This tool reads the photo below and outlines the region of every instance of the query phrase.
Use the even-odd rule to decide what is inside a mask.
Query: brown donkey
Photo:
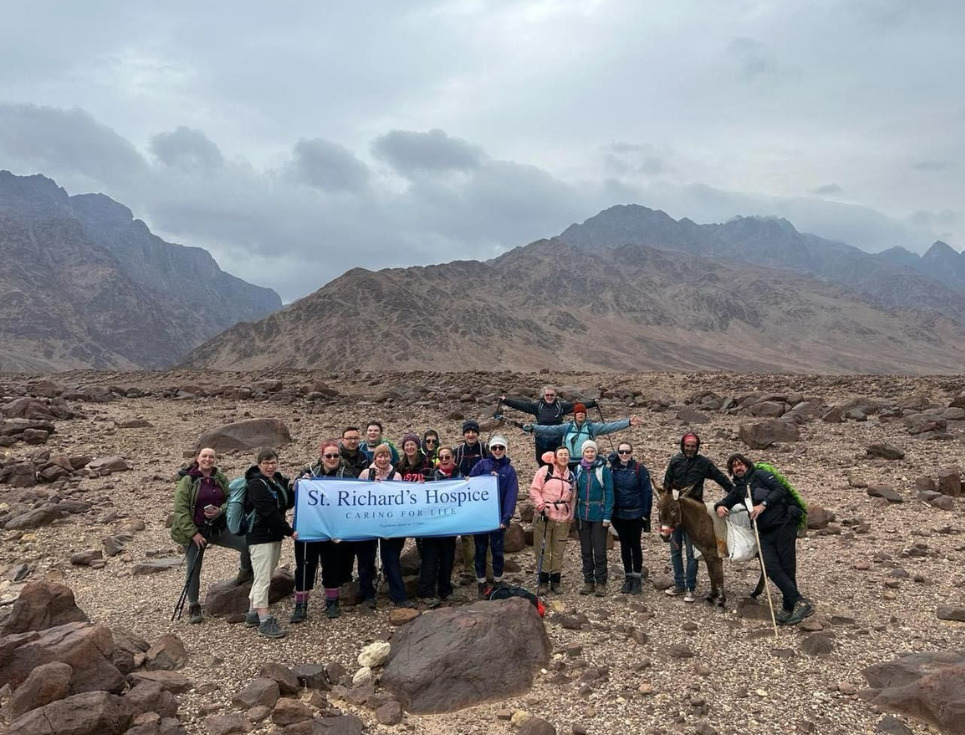
[[[718,546],[713,522],[707,512],[705,504],[688,496],[693,486],[677,491],[664,490],[651,481],[658,498],[657,507],[660,526],[659,531],[661,538],[666,542],[671,542],[671,535],[677,526],[681,526],[693,544],[700,552],[707,569],[711,584],[711,592],[704,598],[710,603],[716,602],[719,607],[723,608],[725,604],[723,569],[723,563],[718,553]]]

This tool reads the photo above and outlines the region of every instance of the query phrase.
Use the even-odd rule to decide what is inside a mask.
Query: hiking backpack
[[[537,609],[537,611],[541,617],[545,615],[546,609],[535,594],[523,587],[509,585],[497,584],[488,591],[486,599],[492,601],[519,597],[530,601]]]
[[[773,475],[778,481],[788,492],[793,502],[801,510],[801,515],[797,520],[797,527],[799,530],[806,529],[807,525],[807,504],[801,495],[775,467],[765,462],[756,462],[754,467],[769,473]]]
[[[247,497],[247,481],[243,476],[232,480],[229,484],[229,491],[225,516],[228,530],[232,535],[244,535],[251,529],[254,513],[253,509],[246,513]]]

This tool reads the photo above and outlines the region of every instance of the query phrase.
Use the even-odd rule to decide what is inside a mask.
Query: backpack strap
[[[370,481],[374,481],[375,479],[376,472],[375,468],[369,468],[368,473],[368,480]]]

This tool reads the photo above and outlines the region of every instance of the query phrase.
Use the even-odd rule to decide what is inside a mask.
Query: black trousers
[[[438,588],[438,596],[445,599],[453,594],[453,588],[451,580],[454,563],[456,546],[456,537],[442,537],[422,538],[422,556],[419,581],[417,591],[419,597],[434,597]]]
[[[763,532],[759,532],[761,553],[763,557],[767,577],[776,585],[783,595],[783,608],[789,612],[801,596],[796,586],[796,520],[789,517],[782,526]]]
[[[345,544],[328,541],[320,542],[303,542],[295,541],[294,548],[296,566],[295,575],[296,591],[310,591],[314,589],[317,572],[320,563],[322,570],[322,583],[324,588],[337,588],[351,577],[345,577],[346,556],[351,560],[350,551]]]
[[[578,519],[576,521],[581,547],[583,579],[586,583],[606,583],[608,577],[606,547],[606,536],[608,529],[604,527],[602,521],[589,521]]]
[[[640,574],[642,570],[642,554],[641,537],[643,526],[643,517],[632,519],[613,518],[611,522],[618,534],[623,565],[625,574]]]

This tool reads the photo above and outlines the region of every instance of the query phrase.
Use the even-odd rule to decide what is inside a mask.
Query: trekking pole
[[[379,589],[382,581],[383,573],[383,566],[381,552],[381,545],[382,539],[380,536],[377,540],[376,569],[376,575],[374,591],[377,599],[379,593]]]
[[[200,547],[197,555],[189,570],[187,578],[171,617],[171,622],[181,619],[184,605],[187,599],[188,590],[195,573],[199,570],[205,547]]]
[[[603,415],[602,410],[598,402],[596,407],[600,416],[601,423],[607,423]],[[612,441],[610,434],[606,434],[608,440],[611,446],[611,452],[616,452],[615,447]]]
[[[770,590],[770,586],[766,584],[766,568],[757,525],[756,518],[752,518],[751,520],[755,535],[761,567],[761,573],[767,597],[771,619],[774,630],[775,639],[779,639],[773,603]],[[750,495],[750,485],[748,482],[748,494],[745,503],[748,507],[749,515],[752,511],[753,507],[753,502]]]
[[[492,420],[490,426],[490,431],[486,441],[486,446],[488,446],[489,441],[490,441],[495,430],[495,425],[497,421],[504,418],[501,414],[502,399],[500,399],[492,414]]]
[[[538,559],[537,580],[537,585],[536,589],[538,598],[540,586],[542,582],[542,573],[546,544],[546,540],[548,533],[548,519],[544,511],[540,516],[543,526],[543,530],[540,554]]]

